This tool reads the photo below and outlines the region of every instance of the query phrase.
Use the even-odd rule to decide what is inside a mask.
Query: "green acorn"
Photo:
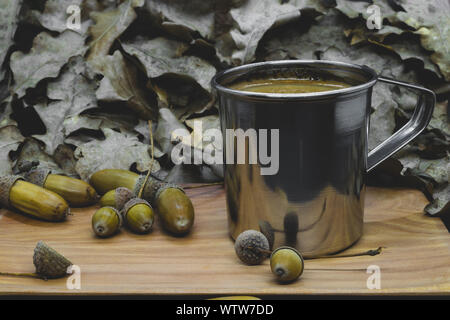
[[[150,204],[146,201],[142,199],[134,198],[127,202],[124,207],[122,213],[126,224],[129,229],[136,233],[140,233],[142,234],[150,232],[154,221],[154,213],[153,209]]]
[[[118,232],[122,224],[122,217],[120,213],[114,208],[110,207],[103,207],[96,211],[92,218],[92,227],[96,235],[103,238],[109,237],[113,235]]]

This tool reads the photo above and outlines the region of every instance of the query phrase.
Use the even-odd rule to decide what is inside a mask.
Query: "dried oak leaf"
[[[54,174],[62,174],[64,173],[52,157],[45,152],[42,143],[32,138],[27,138],[20,148],[18,156],[13,168],[13,172],[16,174],[20,173],[20,169],[24,164],[29,163],[35,161],[39,161],[39,168],[51,170]]]
[[[17,94],[19,98],[23,96],[28,88],[33,88],[42,80],[48,78],[53,78],[57,77],[61,69],[68,61],[71,57],[79,55],[83,56],[87,49],[84,45],[85,38],[70,30],[66,30],[58,36],[54,37],[47,33],[43,32],[37,35],[33,41],[33,47],[29,53],[15,52],[11,55],[11,61],[10,66],[13,73],[15,82],[12,88],[13,92]]]
[[[86,65],[82,57],[78,56],[71,59],[67,66],[58,79],[49,83],[47,95],[51,99],[56,101],[48,103],[41,103],[34,106],[34,108],[39,115],[46,128],[46,133],[41,135],[34,135],[34,137],[44,142],[46,146],[46,153],[53,154],[58,145],[63,144],[66,133],[62,128],[64,123],[68,117],[78,115],[86,110],[97,107],[97,103],[95,93],[96,84],[88,79],[85,75],[86,73]]]
[[[146,0],[145,9],[154,17],[162,20],[161,22],[165,28],[170,28],[176,25],[179,29],[184,27],[189,32],[197,31],[201,36],[208,39],[212,39],[214,30],[214,21],[215,1],[193,0],[188,1],[182,0]]]
[[[74,155],[77,160],[76,169],[81,178],[87,181],[94,172],[104,169],[122,169],[129,170],[132,165],[136,163],[137,169],[142,172],[149,170],[151,164],[150,147],[142,143],[134,136],[130,137],[122,134],[110,129],[102,129],[106,138],[102,141],[92,141],[77,148]],[[152,166],[152,172],[156,172],[160,170],[160,165],[155,159]]]
[[[135,65],[124,58],[119,51],[115,51],[113,55],[101,57],[97,59],[99,72],[104,75],[96,94],[98,100],[111,101],[125,101],[130,109],[134,111],[140,118],[145,120],[156,119],[156,114],[157,107],[156,98],[152,96],[150,90],[143,87],[142,82],[138,77],[139,71]]]
[[[135,19],[137,16],[133,8],[140,7],[144,4],[144,0],[126,0],[118,7],[116,9],[98,12],[92,12],[91,17],[96,23],[88,29],[92,39],[89,43],[90,50],[87,59],[87,60],[95,71],[99,68],[98,63],[102,64],[103,61],[97,61],[108,54],[114,41],[124,32]]]
[[[155,39],[149,40],[140,39],[132,42],[123,43],[123,48],[127,53],[136,57],[144,65],[148,78],[155,78],[168,73],[172,73],[185,76],[190,77],[196,81],[207,91],[211,91],[210,82],[217,70],[206,61],[194,56],[183,56],[182,54],[187,48],[186,44],[180,42],[159,37]]]
[[[15,126],[17,125],[17,122],[11,118],[12,112],[12,101],[9,101],[2,104],[0,104],[0,129],[4,127],[12,125]]]
[[[17,28],[19,12],[22,5],[22,1],[17,0],[13,1],[1,1],[0,4],[0,62],[0,67],[1,67],[5,59],[9,49],[14,43],[13,37]],[[2,80],[4,76],[4,72],[0,68],[0,80]]]
[[[273,27],[300,17],[300,8],[290,3],[280,3],[279,1],[267,0],[248,0],[239,7],[230,9],[229,13],[234,23],[234,27],[226,34],[221,36],[216,46],[220,57],[229,63],[237,65],[247,63],[253,61],[258,44],[266,32]]]
[[[154,138],[155,140],[161,148],[162,152],[166,154],[170,154],[174,145],[182,141],[184,136],[191,136],[186,126],[182,124],[169,108],[161,108],[159,111],[159,116],[157,124],[157,128],[154,134]],[[181,133],[181,135],[176,135],[175,132]]]
[[[425,212],[430,215],[435,216],[441,216],[450,214],[450,184],[448,184],[444,187],[440,188],[433,193],[433,201],[424,208]]]
[[[83,0],[46,0],[44,11],[41,13],[37,11],[36,16],[42,26],[47,29],[53,31],[62,32],[68,29],[77,32],[81,34],[86,34],[88,28],[90,23],[89,19],[82,19],[84,18],[82,14],[81,7]],[[68,26],[68,21],[72,22],[70,18],[74,11],[68,11],[72,6],[80,8],[80,29],[75,28],[69,29]]]
[[[16,151],[25,138],[22,135],[16,126],[9,125],[4,127],[0,128],[0,176],[6,175],[10,175],[12,172],[12,164],[9,155],[11,151]]]
[[[324,16],[319,16],[307,31],[303,30],[299,30],[298,24],[290,24],[285,26],[264,38],[260,45],[263,57],[267,60],[267,56],[276,56],[276,53],[281,51],[286,54],[286,58],[305,59],[315,59],[328,49],[332,47],[339,50],[343,50],[350,47],[344,34],[344,30],[346,21],[342,15],[337,12],[333,12]]]
[[[449,46],[450,40],[450,5],[448,1],[444,0],[417,1],[397,0],[398,4],[405,10],[397,13],[396,18],[417,30],[416,33],[420,35],[422,46],[426,49],[434,52],[431,58],[439,67],[446,80],[450,82],[450,50]]]

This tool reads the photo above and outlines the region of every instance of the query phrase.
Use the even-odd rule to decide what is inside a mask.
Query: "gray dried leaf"
[[[259,42],[267,31],[276,25],[288,22],[300,16],[300,7],[287,3],[281,3],[277,1],[269,0],[247,0],[241,7],[233,8],[229,11],[234,23],[234,27],[224,37],[232,41],[226,41],[218,42],[217,48],[221,56],[229,63],[238,65],[250,62],[254,60],[254,56]]]
[[[71,177],[78,178],[78,175],[75,169],[76,161],[75,157],[74,156],[74,151],[68,146],[64,144],[62,144],[57,147],[53,156],[54,161],[55,161],[64,173],[66,175]]]
[[[450,214],[450,184],[448,184],[444,187],[440,188],[433,193],[433,201],[424,208],[425,212],[430,215],[435,216],[442,216]]]
[[[53,31],[62,32],[66,30],[72,30],[81,34],[86,34],[90,21],[84,19],[84,21],[80,19],[80,29],[74,28],[69,28],[70,24],[68,22],[70,17],[73,12],[68,10],[70,6],[75,6],[80,8],[80,17],[81,19],[81,6],[84,0],[46,0],[44,11],[42,13],[38,12],[36,14],[38,19],[43,27],[49,30]]]
[[[104,61],[97,61],[108,54],[111,47],[114,42],[129,26],[133,22],[137,16],[134,10],[135,7],[140,7],[144,4],[144,0],[125,0],[120,6],[115,9],[91,13],[91,17],[94,21],[96,23],[89,28],[89,32],[91,36],[91,40],[89,43],[90,50],[88,55],[87,60],[96,72],[98,69],[98,63],[102,64]]]
[[[450,82],[450,55],[449,51],[450,35],[450,4],[445,0],[417,1],[398,0],[397,2],[402,6],[405,11],[398,12],[396,16],[397,19],[416,29],[416,33],[420,35],[422,46],[426,49],[434,52],[431,58],[439,67],[446,80]]]
[[[0,129],[4,127],[12,125],[13,126],[17,126],[17,122],[10,117],[12,113],[12,103],[10,100],[9,102],[5,102],[5,103],[0,105]]]
[[[133,164],[137,163],[137,170],[143,172],[150,169],[151,162],[150,151],[150,147],[140,142],[137,137],[125,135],[109,129],[102,129],[106,138],[102,141],[92,141],[82,145],[75,150],[75,158],[77,159],[76,170],[82,179],[87,181],[94,172],[104,169],[122,169],[129,170]],[[160,170],[160,165],[155,159],[152,166],[152,172],[156,172]]]
[[[203,38],[211,39],[214,31],[214,17],[215,1],[193,0],[188,1],[182,0],[173,0],[169,1],[163,0],[146,0],[145,9],[154,17],[162,20],[162,22],[171,22],[177,24],[177,25],[186,27],[190,32],[197,31]]]
[[[0,176],[6,175],[10,175],[12,172],[12,167],[11,160],[9,156],[11,151],[16,151],[25,138],[22,135],[16,126],[9,125],[4,127],[0,128]]]
[[[157,107],[155,99],[149,96],[149,90],[144,87],[142,83],[138,78],[138,68],[125,59],[119,51],[115,51],[112,56],[97,57],[97,63],[98,71],[104,76],[96,93],[97,100],[112,101],[126,101],[129,108],[135,112],[140,118],[145,120],[156,119],[156,114]]]
[[[414,152],[412,147],[408,146],[399,152],[395,157],[400,161],[404,168],[402,174],[417,175],[425,175],[433,179],[436,184],[440,186],[447,184],[449,180],[450,159],[450,155],[448,153],[445,158],[439,159],[422,159],[419,155]]]
[[[145,68],[149,78],[155,78],[168,73],[172,73],[191,78],[201,85],[207,91],[211,91],[210,81],[216,72],[216,69],[206,61],[194,56],[183,56],[182,54],[187,48],[186,44],[178,41],[170,40],[163,38],[155,38],[157,39],[147,40],[141,39],[123,44],[124,50],[129,54],[138,58]]]
[[[44,32],[37,35],[33,41],[33,47],[29,53],[15,52],[11,55],[11,61],[10,65],[13,72],[15,82],[12,88],[19,98],[23,96],[27,88],[33,88],[42,80],[48,78],[53,78],[57,77],[61,69],[68,61],[71,57],[79,55],[83,56],[87,49],[84,45],[84,38],[78,34],[70,30],[66,30],[58,36],[54,37]]]
[[[434,110],[433,115],[428,127],[431,128],[436,129],[442,132],[448,137],[450,137],[450,132],[449,115],[447,114],[448,106],[448,101],[440,103],[437,103]]]
[[[41,103],[34,106],[34,108],[45,125],[47,130],[45,134],[39,135],[34,135],[34,137],[44,142],[46,146],[46,153],[53,154],[58,146],[64,142],[64,138],[68,133],[63,130],[63,126],[67,118],[78,115],[84,111],[90,109],[98,107],[95,95],[95,89],[96,85],[85,76],[86,69],[86,65],[84,61],[81,57],[73,57],[61,75],[56,81],[52,81],[48,86],[48,94],[49,98],[57,101],[49,103]]]
[[[22,5],[22,0],[12,0],[10,1],[4,1],[0,2],[0,62],[0,67],[3,63],[5,59],[9,49],[14,43],[13,39],[15,32],[17,28],[19,12]],[[0,69],[0,82],[4,77],[4,72]]]
[[[205,146],[210,144],[212,142],[204,142],[204,136],[205,131],[212,129],[220,130],[220,121],[218,115],[210,115],[206,116],[192,119],[185,121],[186,125],[193,130],[191,133],[191,143],[192,147],[202,150]],[[200,128],[201,126],[201,131],[198,130],[194,131],[196,124]]]
[[[317,17],[317,20],[307,31],[299,30],[299,26],[295,24],[288,25],[278,32],[272,34],[259,45],[265,56],[283,52],[284,58],[307,59],[317,59],[317,56],[332,47],[337,50],[343,50],[348,47],[350,47],[344,33],[345,22],[340,14],[334,12],[324,16]]]
[[[51,170],[54,174],[62,174],[64,173],[52,157],[45,152],[42,143],[36,140],[31,138],[27,138],[23,145],[21,146],[20,153],[15,163],[13,170],[16,174],[18,172],[19,168],[23,167],[23,164],[28,163],[35,161],[39,161],[39,168]]]
[[[182,133],[183,137],[185,135],[189,136],[190,134],[188,130],[178,119],[172,112],[169,108],[161,108],[159,111],[159,116],[157,128],[155,132],[154,137],[158,144],[161,148],[162,152],[170,155],[175,142],[175,144],[183,140],[183,139],[178,136],[174,134],[176,130]]]

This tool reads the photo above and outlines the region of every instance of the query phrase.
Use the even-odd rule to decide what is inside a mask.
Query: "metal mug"
[[[435,104],[435,94],[426,88],[382,77],[369,67],[333,61],[305,61],[290,60],[257,63],[236,67],[219,73],[212,79],[212,85],[218,95],[221,127],[224,139],[224,175],[230,236],[234,239],[242,232],[248,229],[262,230],[272,240],[274,249],[285,244],[299,249],[306,258],[335,253],[348,248],[360,238],[363,232],[363,221],[365,186],[365,174],[404,146],[419,134],[429,124]],[[368,137],[372,90],[377,81],[409,88],[418,92],[419,98],[413,115],[407,124],[373,150],[368,153]],[[279,171],[272,175],[262,175],[260,170],[264,165],[259,157],[256,164],[247,163],[239,164],[227,163],[226,156],[231,150],[225,139],[227,129],[241,129],[245,132],[249,129],[279,129]],[[234,90],[228,85],[241,81],[269,77],[281,78],[298,77],[302,78],[340,80],[352,86],[332,91],[292,94],[259,93]],[[252,152],[246,143],[246,153]]]

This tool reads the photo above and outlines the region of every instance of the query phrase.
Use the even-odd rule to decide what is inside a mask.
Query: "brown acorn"
[[[159,216],[163,226],[166,230],[175,235],[186,235],[191,229],[194,222],[194,209],[190,200],[184,192],[184,191],[178,188],[168,185],[161,189],[160,189],[156,197],[156,205]]]
[[[35,266],[36,270],[36,274],[45,279],[54,279],[63,277],[67,275],[67,271],[69,267],[73,265],[70,261],[50,247],[42,241],[39,241],[34,249],[33,262]]]
[[[100,204],[102,208],[108,206],[113,207],[120,211],[123,209],[124,205],[134,197],[134,194],[128,188],[120,187],[119,187],[104,194],[100,200]]]
[[[243,232],[236,238],[235,245],[235,251],[240,260],[246,264],[251,265],[257,265],[262,263],[270,254],[269,243],[267,239],[261,232],[254,230],[248,230]]]

